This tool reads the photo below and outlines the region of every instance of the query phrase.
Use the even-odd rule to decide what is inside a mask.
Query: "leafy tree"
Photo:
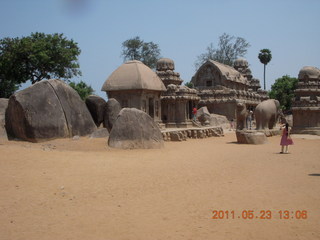
[[[264,90],[266,90],[266,82],[265,75],[266,69],[266,65],[271,61],[272,57],[271,51],[268,49],[263,49],[261,50],[260,51],[258,57],[261,63],[264,64]]]
[[[144,42],[144,41],[140,39],[141,38],[137,36],[135,37],[127,40],[122,43],[122,51],[121,55],[123,58],[124,62],[130,60],[138,60],[142,62],[146,65],[153,69],[155,69],[157,61],[160,57],[160,50],[158,44],[156,44],[152,42]]]
[[[269,93],[269,97],[275,99],[277,99],[280,103],[282,109],[285,110],[290,110],[291,108],[292,100],[294,97],[294,91],[297,87],[298,79],[296,78],[291,78],[290,76],[286,75],[282,77],[275,80],[275,83],[271,86],[271,90]]]
[[[85,100],[88,96],[93,94],[94,92],[93,88],[85,83],[86,82],[80,81],[79,83],[71,82],[69,84],[71,87],[77,91],[82,100]]]
[[[219,37],[218,48],[215,48],[213,43],[212,43],[207,47],[206,52],[198,56],[196,61],[195,64],[196,69],[198,69],[202,64],[211,59],[227,65],[233,66],[234,61],[239,57],[244,57],[247,52],[247,50],[250,46],[250,45],[244,38],[232,36],[226,33],[225,33]]]
[[[62,35],[64,34],[46,34],[37,32],[30,35],[30,36],[19,38],[4,38],[0,40],[0,72],[1,80],[0,85],[1,93],[0,97],[9,96],[19,87],[21,83],[25,83],[29,80],[34,83],[44,79],[56,78],[69,79],[75,76],[81,75],[77,58],[81,51],[73,40],[69,40]],[[8,87],[8,88],[5,92],[2,90]]]
[[[194,84],[190,81],[191,82],[186,82],[184,85],[190,88],[194,88]]]
[[[3,76],[0,75],[0,98],[9,98],[12,94],[14,92],[18,89],[20,85],[15,83],[16,82],[6,80]]]

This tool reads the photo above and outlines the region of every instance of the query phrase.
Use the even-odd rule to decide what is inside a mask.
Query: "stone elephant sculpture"
[[[246,127],[246,119],[248,114],[245,103],[239,102],[237,102],[236,109],[236,117],[237,125],[236,129],[239,130],[245,129]]]
[[[256,128],[257,130],[266,129],[273,129],[275,126],[281,113],[280,104],[278,100],[272,99],[268,99],[258,104],[254,112],[256,123]]]

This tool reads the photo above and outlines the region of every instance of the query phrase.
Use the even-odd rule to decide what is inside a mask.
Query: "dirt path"
[[[225,137],[190,140],[183,142],[166,142],[163,150],[120,150],[107,148],[105,139],[92,139],[82,138],[78,141],[66,139],[34,144],[25,142],[0,142],[0,240],[16,240],[20,239],[39,240],[55,239],[126,240],[150,240],[163,239],[182,240],[195,239],[199,240],[212,239],[320,239],[320,139],[294,138],[295,144],[289,150],[291,154],[280,154],[279,137],[268,138],[269,142],[264,145],[240,145],[235,143],[235,135],[227,133]],[[224,211],[223,219],[212,219],[214,210]],[[271,219],[262,219],[264,211],[271,211]],[[253,210],[254,219],[243,219],[247,216],[251,217],[249,210]],[[286,219],[285,209],[289,211],[289,219]],[[227,220],[225,211],[229,211]],[[282,220],[278,211],[282,211]]]

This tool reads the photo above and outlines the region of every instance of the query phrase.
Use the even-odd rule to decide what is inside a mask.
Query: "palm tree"
[[[264,90],[266,90],[266,86],[265,75],[266,65],[271,61],[272,57],[271,51],[268,49],[262,49],[259,54],[258,57],[261,63],[264,64]]]

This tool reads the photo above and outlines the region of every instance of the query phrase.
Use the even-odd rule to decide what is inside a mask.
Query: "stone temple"
[[[130,61],[123,64],[112,73],[105,82],[102,87],[102,91],[106,92],[109,98],[114,98],[121,104],[122,108],[136,108],[149,114],[156,122],[161,123],[161,93],[167,90],[160,78],[148,67],[141,62],[134,60],[135,61]]]
[[[293,133],[320,135],[320,72],[319,68],[307,66],[302,68],[299,73],[298,78],[299,82],[296,90],[295,91],[295,97],[292,105],[293,121]]]
[[[157,61],[157,75],[160,77],[167,89],[167,91],[163,92],[161,96],[161,102],[162,120],[166,127],[190,127],[193,125],[192,120],[192,109],[197,106],[200,99],[197,95],[197,90],[189,88],[185,86],[181,86],[183,81],[180,77],[180,74],[174,71],[175,68],[173,60],[167,58],[163,58]]]
[[[139,109],[149,114],[161,127],[174,128],[185,128],[195,126],[199,126],[198,123],[192,121],[192,109],[195,107],[199,108],[203,106],[207,107],[210,113],[212,113],[226,116],[230,120],[236,118],[237,103],[244,103],[247,109],[255,108],[260,102],[268,98],[266,92],[260,89],[260,85],[259,80],[253,78],[246,59],[240,59],[235,62],[234,67],[228,66],[215,61],[209,60],[201,66],[192,79],[195,90],[182,85],[182,80],[179,73],[174,71],[175,67],[174,61],[168,58],[160,58],[157,63],[155,72],[141,62],[136,60],[127,62],[123,64],[112,73],[103,84],[102,91],[106,91],[108,98],[114,98],[120,103],[122,108],[126,107]]]
[[[252,78],[251,71],[248,66],[248,62],[244,59],[237,59],[234,64],[234,68],[212,60],[209,60],[201,66],[193,77],[191,81],[198,91],[198,95],[200,99],[198,107],[207,106],[209,112],[226,116],[230,120],[236,118],[236,110],[237,102],[242,102],[246,104],[247,109],[253,109],[262,101],[268,99],[267,92],[260,89],[259,80]]]

